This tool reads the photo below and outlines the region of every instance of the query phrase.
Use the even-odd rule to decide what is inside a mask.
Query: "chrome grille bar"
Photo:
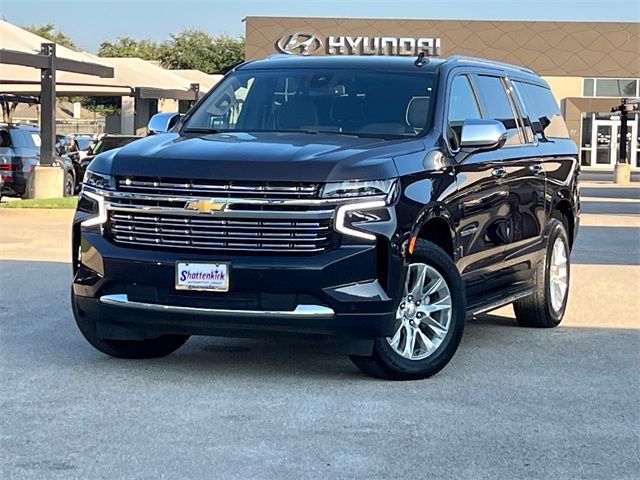
[[[286,197],[311,198],[319,196],[319,184],[284,184],[268,183],[246,184],[235,182],[208,183],[197,180],[170,180],[126,177],[118,179],[118,190],[126,192],[141,193],[154,192],[161,195],[171,195],[183,193],[190,196],[196,194],[214,196],[232,197],[237,195],[269,198]]]

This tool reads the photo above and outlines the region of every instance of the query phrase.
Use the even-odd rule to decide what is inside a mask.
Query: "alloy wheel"
[[[568,262],[566,246],[562,239],[558,237],[553,244],[549,274],[549,283],[551,306],[556,313],[562,309],[567,294],[568,286]]]
[[[452,304],[450,290],[445,279],[435,268],[423,263],[411,263],[408,269],[403,297],[396,313],[396,330],[394,336],[386,339],[396,353],[410,360],[421,360],[433,354],[443,342],[449,330],[452,316]]]

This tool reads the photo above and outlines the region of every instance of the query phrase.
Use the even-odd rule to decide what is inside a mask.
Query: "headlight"
[[[78,209],[90,214],[91,216],[80,223],[84,227],[100,226],[107,221],[107,215],[103,196],[92,192],[83,190],[81,193],[78,204]]]
[[[395,190],[396,179],[389,179],[387,180],[361,181],[349,181],[328,183],[323,186],[321,194],[322,198],[341,198],[364,197],[386,195],[390,200]]]
[[[98,173],[87,169],[84,176],[83,184],[100,189],[112,190],[115,189],[115,180],[113,176],[106,174]]]
[[[372,241],[376,239],[376,235],[355,228],[358,224],[362,225],[366,223],[387,220],[389,219],[388,213],[385,207],[387,205],[385,200],[378,200],[378,201],[354,203],[340,206],[336,212],[335,228],[339,233]],[[376,210],[381,211],[381,213],[375,214]],[[372,215],[367,211],[374,211]]]
[[[103,225],[107,220],[107,216],[104,197],[101,195],[100,190],[115,190],[115,181],[113,176],[92,171],[87,169],[84,176],[83,185],[92,188],[88,189],[83,188],[81,192],[78,204],[78,210],[90,215],[80,223],[84,227],[97,227]]]
[[[349,199],[349,203],[339,206],[336,212],[335,223],[335,229],[342,234],[372,241],[376,239],[375,235],[368,230],[367,224],[390,221],[391,217],[389,213],[388,205],[394,201],[397,193],[397,179],[365,181],[353,181],[329,183],[322,188],[322,196],[326,198],[342,198]]]

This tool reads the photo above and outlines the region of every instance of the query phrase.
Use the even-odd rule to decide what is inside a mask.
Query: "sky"
[[[442,1],[422,0],[0,0],[0,17],[19,26],[52,22],[72,38],[80,48],[95,53],[101,41],[122,36],[163,40],[185,28],[201,28],[212,34],[226,33],[232,36],[244,35],[243,18],[247,16],[284,16],[428,19],[596,21],[640,21],[640,0],[446,0]]]

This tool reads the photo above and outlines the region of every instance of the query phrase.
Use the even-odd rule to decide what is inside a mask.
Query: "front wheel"
[[[451,258],[438,245],[419,239],[407,270],[403,296],[400,300],[396,314],[395,332],[392,337],[375,339],[372,356],[351,356],[352,361],[364,372],[379,378],[395,380],[407,380],[427,378],[438,372],[447,365],[456,352],[463,334],[466,310],[466,303],[464,287],[458,271]]]
[[[146,359],[163,357],[172,353],[178,349],[189,339],[189,335],[164,335],[154,338],[142,340],[111,340],[102,338],[97,335],[95,322],[91,321],[85,314],[79,311],[72,295],[72,304],[74,316],[79,329],[87,341],[96,349],[106,354],[117,358],[130,359]]]

